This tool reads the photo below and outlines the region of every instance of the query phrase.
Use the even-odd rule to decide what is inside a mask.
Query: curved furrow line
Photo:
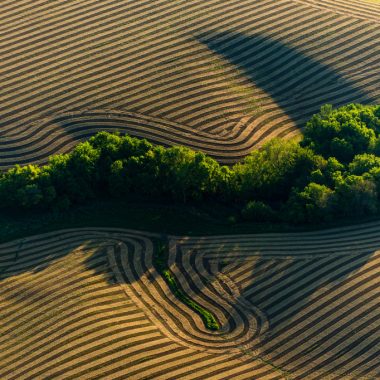
[[[234,323],[234,334],[238,333],[239,329],[243,330],[241,334],[245,335],[249,333],[252,341],[267,330],[267,320],[260,310],[244,299],[240,299],[236,303],[236,287],[234,283],[230,284],[232,288],[224,288],[217,275],[219,271],[211,272],[205,268],[205,258],[203,252],[197,252],[193,255],[191,251],[183,250],[177,247],[176,243],[172,242],[169,258],[169,266],[185,290],[186,294],[193,294],[196,301],[200,303],[205,303],[208,309],[218,315],[218,308],[223,307],[227,316],[233,320],[229,321],[225,316],[217,318],[221,321],[223,331],[231,328],[230,323]],[[224,281],[224,286],[228,283]]]
[[[23,154],[24,162],[33,162],[33,160],[28,161],[24,160],[26,159],[26,152],[24,152],[26,151],[15,154],[16,153],[10,153],[14,155],[14,157],[18,157],[19,155]],[[46,143],[46,146],[49,146],[51,150],[52,146],[52,142],[50,141]],[[201,147],[203,146],[199,146],[195,144],[194,147],[203,150],[207,150]],[[250,142],[250,146],[248,146],[248,149],[252,147],[253,146],[252,142]],[[48,133],[49,137],[55,136],[54,135],[50,133],[52,132]],[[184,144],[187,145],[192,146],[192,145],[185,141]],[[42,147],[40,145],[39,150],[40,155],[41,153]],[[235,141],[227,141],[230,143],[235,144]],[[244,152],[243,154],[241,154],[237,157],[240,157],[244,155]],[[42,155],[42,157],[46,156],[47,158],[48,154],[44,154],[46,155]],[[89,136],[89,134],[85,134],[87,135],[82,138]],[[12,161],[11,163],[7,165],[9,166],[12,165]],[[3,159],[2,162],[6,162],[7,161]],[[33,146],[35,144],[32,144],[28,143]],[[136,135],[140,135],[141,137],[141,133]],[[7,154],[6,154],[5,157],[9,155]],[[212,154],[210,155],[216,155],[214,154],[210,153]],[[181,143],[180,141],[177,142]],[[165,142],[165,140],[162,141]]]
[[[250,287],[256,291],[250,293],[246,283],[243,287],[243,296],[267,313],[271,328],[276,330],[266,335],[262,344],[264,356],[285,370],[298,375],[296,378],[323,377],[324,372],[344,373],[348,368],[341,362],[348,363],[354,362],[358,370],[367,367],[367,356],[376,357],[376,345],[372,342],[378,334],[379,311],[377,302],[379,294],[379,279],[378,270],[380,257],[377,252],[371,253],[380,247],[380,242],[373,242],[374,248],[369,252],[358,255],[357,245],[350,246],[348,233],[344,239],[347,243],[345,256],[335,256],[335,252],[329,257],[304,261],[291,247],[282,247],[289,257],[288,261],[296,263],[288,270],[281,260],[275,277],[273,271],[263,270],[261,280],[266,286],[260,288],[260,279],[256,281],[258,274],[254,269],[251,274],[252,283]],[[221,256],[222,252],[230,252],[231,248],[218,238],[215,242],[224,248],[212,257],[225,261],[230,255]],[[226,273],[236,281],[236,276],[230,270],[241,274],[241,267],[231,265],[222,273]],[[376,241],[376,229],[371,228],[362,239],[365,246],[372,236]],[[210,250],[209,245],[205,241],[196,245],[197,254],[203,249]],[[266,252],[262,252],[260,256],[255,253],[256,260],[268,260]],[[251,241],[251,253],[255,252],[258,241]],[[194,250],[191,239],[183,243]],[[376,375],[371,360],[372,371],[368,366],[368,374]],[[323,232],[318,234],[323,245]],[[316,249],[314,257],[318,257],[320,249]],[[330,238],[339,237],[339,230]],[[330,235],[331,231],[326,231],[326,236]],[[271,262],[277,261],[269,256]],[[205,238],[206,241],[214,238]]]
[[[304,0],[292,0],[292,1],[320,9],[331,11],[342,14],[353,16],[359,18],[376,22],[380,22],[380,8],[379,4],[373,3],[369,1],[364,0],[348,1],[343,1],[319,0],[311,2]]]
[[[14,328],[5,333],[0,325],[3,350],[0,355],[6,369],[0,371],[1,378],[57,377],[74,378],[90,375],[97,376],[105,372],[108,378],[122,378],[130,367],[136,377],[151,373],[166,378],[200,378],[212,364],[211,378],[221,378],[228,372],[244,377],[267,378],[286,371],[296,378],[322,377],[327,373],[347,378],[348,369],[371,376],[375,374],[376,341],[379,283],[378,268],[380,264],[378,231],[380,223],[374,222],[352,227],[307,233],[267,234],[194,238],[170,237],[169,265],[182,289],[197,302],[215,313],[224,324],[220,332],[208,332],[199,318],[170,294],[165,282],[153,267],[154,240],[160,236],[119,229],[90,229],[66,230],[23,239],[18,268],[9,271],[10,277],[3,278],[1,298],[7,309],[8,318],[1,309],[2,321]],[[17,241],[0,246],[0,254],[13,255],[21,243]],[[149,354],[153,361],[148,368],[139,362]],[[280,372],[257,361],[258,354],[265,362],[271,362]],[[60,308],[56,302],[60,299],[66,300]],[[71,253],[65,255],[59,243]],[[182,364],[176,363],[176,350]],[[78,269],[85,261],[85,272]],[[107,291],[106,278],[112,288]],[[250,331],[259,336],[253,340]],[[248,323],[255,328],[242,327]],[[29,269],[23,274],[22,266]],[[38,283],[46,285],[39,289]],[[75,303],[70,302],[70,293]],[[15,346],[16,336],[20,339]],[[14,299],[20,303],[10,303]]]
[[[77,141],[85,139],[101,130],[115,130],[124,131],[135,136],[148,138],[154,142],[172,145],[177,143],[201,150],[217,158],[221,161],[233,161],[246,155],[254,144],[254,140],[245,142],[246,147],[241,147],[238,141],[246,138],[238,136],[232,140],[225,137],[220,142],[213,136],[205,132],[192,133],[190,128],[171,123],[155,118],[147,118],[134,113],[120,113],[115,120],[111,112],[105,114],[108,118],[93,123],[91,120],[97,120],[92,117],[86,117],[84,112],[79,112],[77,116],[67,115],[70,124],[74,124],[74,128],[66,128],[63,116],[58,121],[52,120],[51,123],[54,129],[44,127],[39,130],[45,134],[41,138],[37,138],[35,142],[29,142],[26,137],[25,142],[26,147],[22,149],[12,149],[13,140],[9,140],[12,147],[3,149],[1,153],[1,169],[5,169],[17,163],[22,164],[34,162],[46,162],[49,155],[54,153],[65,152],[65,145],[70,142],[72,147]],[[50,124],[45,121],[45,125]],[[91,111],[90,115],[95,113]],[[154,121],[153,125],[150,120]]]
[[[193,299],[204,306],[214,314],[218,320],[221,326],[220,332],[223,333],[223,341],[237,340],[242,336],[250,335],[251,342],[256,339],[260,332],[260,326],[258,322],[258,318],[252,314],[250,309],[246,309],[246,314],[241,310],[240,305],[235,304],[235,300],[221,287],[215,281],[206,285],[203,280],[209,278],[204,272],[206,272],[202,265],[197,265],[197,269],[202,268],[198,271],[194,272],[193,267],[187,260],[183,260],[180,265],[171,265],[170,267],[176,277],[183,288],[186,294],[190,294]],[[201,260],[201,256],[196,258]],[[187,272],[190,271],[190,276]]]
[[[65,299],[65,293],[72,295],[76,290],[69,286],[70,282],[76,285],[81,295],[81,302],[87,302],[96,301],[89,309],[82,309],[82,317],[76,313],[72,314],[73,304],[67,303],[64,308],[59,308],[59,313],[67,317],[69,313],[76,317],[67,324],[71,333],[61,324],[59,328],[53,323],[48,333],[46,329],[49,325],[48,314],[39,320],[38,311],[30,308],[26,309],[27,313],[35,316],[27,326],[23,324],[21,329],[16,327],[16,332],[27,340],[19,342],[24,349],[24,354],[29,361],[19,359],[23,350],[11,344],[13,356],[9,357],[12,352],[2,349],[2,364],[9,364],[7,371],[1,371],[1,378],[28,378],[25,376],[46,376],[59,370],[60,367],[50,365],[52,359],[60,357],[65,358],[61,361],[66,375],[73,371],[71,364],[78,365],[79,351],[81,358],[93,356],[99,348],[106,348],[107,353],[112,352],[124,341],[132,338],[135,333],[137,342],[149,338],[150,331],[157,329],[145,320],[150,329],[142,328],[144,322],[141,318],[141,314],[133,305],[133,309],[120,301],[125,300],[125,295],[118,299],[111,291],[99,293],[94,286],[101,275],[95,276],[91,274],[95,284],[88,283],[76,275],[75,271],[67,272],[67,268],[57,265],[52,274],[40,277],[40,283],[45,284],[50,294],[55,295],[49,299],[47,293],[32,298],[28,297],[28,302],[35,303],[46,312],[50,310],[42,305],[50,306],[57,299]],[[20,368],[15,368],[5,359],[4,355],[8,356],[9,360],[16,358],[20,364]],[[66,344],[75,343],[68,349],[63,345],[60,349],[56,340],[65,339]],[[99,270],[99,264],[100,258],[95,258],[92,262],[91,270]],[[63,277],[58,275],[59,270],[63,270],[68,282],[64,281]],[[37,337],[30,332],[40,327],[39,335]],[[119,305],[119,317],[115,312],[115,307],[110,305]],[[90,289],[90,298],[86,297],[86,288]],[[97,301],[100,306],[99,311],[95,313]],[[129,327],[115,328],[121,323]],[[57,283],[61,285],[62,295],[57,287]],[[106,307],[111,311],[107,317]],[[85,366],[80,366],[81,371],[85,371]],[[45,341],[40,338],[42,333],[45,337]],[[18,319],[22,317],[16,314],[14,318]],[[106,256],[103,255],[103,262],[106,262]],[[86,354],[87,347],[92,350]],[[89,235],[100,235],[96,232]],[[40,322],[36,325],[35,318]],[[49,247],[46,254],[51,252]],[[63,243],[62,239],[55,239]],[[79,348],[75,352],[75,345]],[[62,334],[62,329],[67,331]],[[101,330],[103,335],[98,335]],[[142,339],[137,337],[142,334]],[[10,289],[14,295],[14,289]],[[91,361],[92,367],[95,362]],[[128,355],[132,354],[130,349]]]
[[[310,51],[326,60],[329,57],[324,56],[320,48],[312,42],[314,36],[322,33],[322,29],[329,30],[324,26],[329,26],[332,30],[340,27],[342,29],[344,24],[349,22],[349,19],[338,18],[334,20],[333,15],[313,10],[308,7],[301,7],[290,2],[284,2],[274,5],[268,2],[262,2],[253,6],[248,1],[242,6],[247,8],[247,12],[243,13],[238,8],[239,4],[229,3],[228,7],[224,9],[221,4],[212,3],[206,4],[210,11],[207,15],[203,15],[198,11],[205,9],[206,5],[198,2],[195,6],[194,3],[188,4],[176,3],[175,6],[163,20],[164,24],[171,28],[181,26],[179,30],[183,33],[193,33],[200,30],[200,26],[210,22],[211,18],[213,17],[220,16],[222,11],[225,13],[222,19],[219,17],[218,22],[220,26],[225,26],[230,25],[228,28],[233,30],[246,29],[249,24],[251,27],[260,27],[257,29],[265,33],[265,24],[270,20],[275,21],[280,13],[281,7],[283,12],[281,19],[278,19],[271,33],[276,36],[288,39],[290,31],[295,31],[295,36],[296,46],[300,47],[308,43],[314,45]],[[227,132],[229,128],[236,133],[238,129],[233,127],[234,124],[239,125],[239,120],[242,120],[244,111],[247,106],[247,101],[238,94],[229,93],[228,89],[211,94],[215,85],[222,88],[222,83],[218,77],[209,81],[210,86],[207,91],[199,85],[195,82],[196,87],[192,87],[191,83],[182,90],[179,86],[179,91],[174,91],[175,86],[179,82],[173,81],[171,86],[166,85],[167,97],[162,97],[160,109],[168,116],[172,116],[183,124],[190,124],[198,128],[204,124],[209,131],[215,134],[215,131],[225,137],[225,141],[232,136]],[[250,133],[248,129],[256,127],[255,131],[261,133],[253,145],[251,140],[250,148],[259,145],[268,138],[278,135],[284,136],[296,134],[297,127],[309,116],[311,112],[304,109],[300,112],[304,114],[299,114],[297,105],[293,99],[293,106],[287,101],[283,104],[294,114],[295,120],[300,120],[295,123],[286,118],[281,111],[271,120],[261,116],[263,124],[259,126],[257,122],[253,119],[251,124],[242,125],[240,132],[246,136]],[[131,73],[133,73],[132,68],[138,64],[147,65],[147,60],[153,63],[155,59],[167,65],[168,60],[161,61],[164,55],[159,53],[158,48],[162,48],[163,38],[166,38],[167,44],[167,51],[164,53],[169,53],[169,66],[166,70],[159,69],[161,79],[165,84],[169,78],[167,69],[178,63],[178,55],[185,46],[181,46],[180,40],[176,40],[173,35],[166,31],[158,33],[160,34],[150,35],[144,39],[143,48],[151,46],[153,50],[147,51],[143,57],[139,57],[135,65],[126,64],[120,65],[119,72],[124,66],[128,69],[124,78]],[[24,112],[24,118],[29,118],[41,112],[42,108],[48,109],[47,105],[56,107],[60,106],[61,111],[72,108],[75,103],[78,108],[88,105],[97,93],[97,89],[94,85],[92,91],[83,97],[83,89],[81,93],[77,92],[77,100],[72,90],[70,92],[71,100],[66,96],[59,95],[59,87],[56,87],[55,102],[51,102],[45,103],[41,96],[38,100],[40,103],[39,108],[30,108],[30,112]],[[357,40],[349,39],[347,42],[348,31],[339,34],[341,40],[340,44],[337,42],[331,43],[332,40],[327,37],[327,44],[324,48],[324,51],[330,51],[330,57],[337,53],[339,47],[341,55],[347,54],[350,49],[358,50],[359,44],[370,44],[371,38],[368,36],[360,40],[360,35],[363,35],[363,30],[364,23],[361,27],[362,31],[357,31],[356,23],[351,23],[350,28],[350,33],[356,34]],[[140,16],[134,23],[119,29],[112,28],[115,30],[123,31],[137,32],[133,38],[137,41],[137,37],[154,26],[156,22],[149,3],[144,3],[141,8],[135,8],[135,14]],[[149,97],[141,93],[142,89],[135,86],[136,91],[132,98],[135,105],[145,111],[151,109],[158,109],[152,101],[155,97],[154,95]],[[276,70],[267,79],[274,79],[280,83],[279,89],[285,94],[289,91],[289,86],[296,85],[301,81],[305,82],[305,78],[301,77],[296,80],[294,76],[290,78],[286,75],[283,80],[278,76],[282,73]],[[20,117],[16,118],[17,112],[9,118],[4,114],[5,118],[3,120],[9,125],[3,129],[9,137],[12,129],[17,136],[25,127],[20,127],[20,121]],[[338,93],[339,101],[348,101],[362,98],[359,96],[350,96],[348,91],[342,91],[342,87],[336,86],[336,93]],[[196,52],[209,59],[209,53],[198,46],[194,45],[194,40],[188,47],[193,46],[194,50],[190,49],[188,54]],[[107,101],[112,103],[111,98],[116,86],[111,86],[104,94],[101,100],[96,101],[103,102]],[[137,56],[133,56],[142,49],[133,45],[126,45],[131,52],[136,51],[132,54],[130,59],[136,59]],[[181,24],[173,16],[175,10],[179,11],[186,22]],[[310,96],[310,105],[307,106],[314,110],[320,105],[318,101]],[[299,57],[297,61],[289,61],[285,68],[288,69],[301,62]],[[158,6],[163,7],[160,11],[168,10],[171,5],[161,1]],[[324,75],[320,72],[310,83],[315,82],[317,78],[319,82],[324,80]],[[367,77],[357,80],[363,87],[369,84]],[[107,51],[111,48],[115,49],[118,42],[117,38],[114,38],[114,45],[107,43]],[[67,142],[63,144],[58,144],[63,149],[70,149],[73,144],[73,141],[67,146]],[[111,73],[103,77],[105,87],[111,78]],[[62,26],[68,26],[68,19],[61,18]],[[139,77],[141,78],[144,72],[149,74],[149,69],[143,68]],[[236,58],[244,65],[243,57],[237,54]],[[174,70],[174,75],[177,75],[187,71],[181,70]],[[221,112],[231,120],[226,121],[221,118]],[[363,61],[375,58],[369,58],[363,51]],[[144,79],[148,86],[152,78],[148,79],[151,74]],[[224,162],[231,162],[237,159],[237,158],[227,158]],[[324,22],[317,23],[315,19],[317,15]],[[74,12],[79,11],[79,8],[73,12],[69,12],[70,17],[74,15],[79,16]],[[373,74],[373,85],[377,83],[376,74]],[[129,103],[119,101],[115,102],[119,104],[124,104],[125,108]],[[310,31],[309,34],[302,33],[307,27]],[[82,29],[78,29],[78,34],[76,38],[80,38],[80,33],[82,33]],[[79,83],[82,81],[80,76],[74,79]],[[271,52],[269,49],[266,55],[269,60]],[[131,86],[122,86],[124,92]],[[33,158],[24,160],[24,162],[33,162]],[[190,16],[191,11],[195,15],[193,20]],[[73,51],[74,59],[77,57],[77,52]],[[304,71],[310,74],[317,73],[314,68],[314,72]],[[366,24],[365,28],[371,29],[370,24]],[[265,109],[265,113],[270,112],[270,107]],[[84,26],[85,20],[81,20],[80,24]],[[184,39],[188,45],[191,39]],[[238,155],[240,159],[246,153],[243,153]],[[345,44],[344,53],[342,49],[343,41]],[[281,83],[280,78],[285,87],[281,89]],[[208,103],[208,108],[202,105],[204,103]],[[177,102],[171,101],[171,99],[177,98]],[[123,95],[121,90],[117,96]],[[60,25],[56,28],[62,31]],[[110,40],[104,34],[104,39]],[[52,113],[49,109],[46,114]],[[90,60],[88,65],[93,65]],[[198,65],[200,70],[203,65]],[[242,83],[247,83],[243,78]],[[43,157],[40,155],[40,163]],[[58,59],[56,53],[54,58]],[[172,56],[174,61],[170,62]],[[61,102],[65,97],[66,101]],[[42,28],[41,32],[46,32]],[[43,56],[39,59],[47,58]],[[8,68],[13,70],[13,66]],[[155,92],[161,88],[159,86]],[[14,123],[19,124],[19,126],[14,125]],[[240,152],[245,152],[242,148]],[[24,157],[26,152],[23,150]],[[76,23],[75,19],[71,20]],[[284,65],[283,61],[279,62]],[[356,63],[350,62],[351,65]],[[119,15],[115,15],[116,19]],[[243,43],[241,47],[245,47]],[[67,54],[63,52],[59,54]],[[16,82],[13,86],[17,86]],[[212,91],[209,95],[208,91]],[[121,24],[117,21],[116,24]],[[52,94],[50,90],[50,97]]]
[[[166,334],[179,341],[180,344],[185,344],[196,349],[205,350],[212,352],[217,352],[221,350],[225,352],[232,350],[235,345],[239,343],[240,339],[234,330],[230,332],[221,330],[220,334],[217,332],[211,333],[204,329],[203,323],[197,315],[189,314],[189,309],[180,303],[176,305],[180,312],[171,306],[177,301],[171,294],[165,283],[152,266],[151,257],[144,257],[145,266],[142,266],[141,256],[143,254],[140,249],[137,256],[136,255],[127,262],[123,261],[123,272],[132,284],[133,294],[128,294],[136,303],[142,305],[151,319],[155,321]],[[175,327],[168,325],[167,320],[173,321]],[[190,290],[180,281],[181,285],[185,291]],[[200,299],[201,304],[206,305],[204,298]],[[247,337],[241,337],[246,340],[250,337],[249,333]],[[124,257],[129,253],[124,252]],[[138,277],[139,281],[132,277]],[[148,286],[153,282],[153,286]],[[208,305],[211,309],[213,305]]]

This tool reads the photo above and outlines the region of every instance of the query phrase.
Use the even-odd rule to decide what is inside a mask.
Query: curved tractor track
[[[379,308],[380,222],[351,227],[306,233],[273,234],[203,237],[169,237],[168,265],[183,291],[191,298],[214,314],[222,327],[217,331],[207,330],[199,316],[173,296],[166,283],[153,266],[152,260],[160,235],[120,229],[94,228],[63,230],[14,241],[0,245],[0,379],[87,379],[91,378],[114,379],[205,379],[372,379],[379,377]]]
[[[240,159],[252,149],[273,136],[290,137],[296,135],[309,117],[323,104],[329,102],[337,106],[350,102],[379,103],[380,55],[379,5],[363,1],[243,0],[123,0],[54,2],[45,0],[23,0],[17,1],[3,0],[1,5],[0,26],[1,77],[0,100],[0,168],[5,169],[17,163],[45,162],[50,154],[68,151],[76,141],[84,139],[99,129],[118,129],[165,144],[181,143],[205,151],[222,162],[230,163]]]

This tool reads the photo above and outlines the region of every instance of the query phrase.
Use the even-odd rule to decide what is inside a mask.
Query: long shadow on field
[[[285,372],[305,371],[301,378],[308,378],[317,370],[335,373],[337,364],[339,369],[353,362],[357,361],[359,369],[372,360],[378,342],[372,338],[375,331],[374,327],[380,319],[375,303],[379,285],[376,281],[376,248],[345,256],[328,255],[316,258],[298,258],[292,250],[287,257],[269,258],[264,251],[255,252],[256,259],[250,261],[243,270],[244,260],[237,266],[233,266],[232,255],[228,265],[222,271],[240,286],[241,295],[237,298],[237,302],[249,302],[263,312],[269,323],[269,330],[260,337],[262,354]],[[237,244],[233,251],[240,250]],[[231,314],[231,320],[236,318]],[[312,369],[307,372],[307,366]]]
[[[65,241],[65,239],[60,237],[56,240],[52,237],[50,244],[46,247],[43,239],[40,246],[39,241],[33,242],[28,242],[27,239],[18,239],[16,248],[11,254],[7,254],[0,251],[0,289],[1,287],[1,282],[10,278],[25,274],[32,277],[46,271],[56,272],[57,274],[64,275],[82,264],[86,270],[91,270],[93,274],[107,273],[108,269],[102,261],[106,262],[107,258],[105,253],[104,244],[99,243],[99,247],[94,246],[94,241],[90,241],[79,236],[71,241]],[[104,256],[104,260],[100,260]]]
[[[261,336],[260,351],[278,367],[290,372],[307,371],[307,364],[312,365],[312,371],[334,371],[335,366],[356,363],[360,366],[373,360],[376,353],[376,327],[379,321],[377,292],[379,288],[377,253],[380,245],[374,232],[372,240],[367,240],[364,244],[375,248],[354,248],[363,243],[352,238],[345,245],[350,255],[336,255],[333,248],[323,256],[314,258],[311,252],[306,254],[302,238],[295,236],[294,245],[287,256],[276,257],[275,245],[270,242],[261,248],[247,254],[247,248],[239,242],[235,244],[221,244],[207,249],[212,255],[213,264],[206,255],[204,264],[210,281],[193,281],[189,267],[185,276],[191,288],[200,294],[205,287],[211,287],[215,270],[228,276],[241,291],[235,298],[238,304],[249,302],[264,313],[269,323],[269,330]],[[9,257],[9,264],[0,265],[0,279],[1,301],[27,303],[50,298],[53,293],[51,286],[69,284],[71,275],[85,269],[85,276],[90,280],[96,275],[109,282],[110,288],[115,285],[107,254],[107,246],[112,246],[117,237],[107,235],[85,239],[81,235],[66,240],[63,235],[52,236],[47,249],[44,241],[25,244],[21,241],[14,257]],[[145,247],[142,240],[140,246],[125,242],[128,250],[127,257],[123,256],[116,244],[115,255],[118,266],[123,268],[133,261],[135,267],[140,265],[147,271],[146,262],[143,258]],[[327,234],[321,237],[322,242],[314,241],[309,249],[317,251],[318,245],[325,245],[324,236],[334,246],[334,239]],[[232,327],[238,320],[235,309],[227,310]],[[183,251],[183,255],[191,254],[190,265],[197,272],[195,257],[198,253]],[[133,269],[132,281],[139,281],[138,273]],[[3,308],[0,312],[0,316],[6,316],[10,312]],[[207,300],[218,308],[218,299]],[[12,277],[25,274],[25,278],[19,277],[13,282]],[[313,374],[304,372],[303,378],[307,378]],[[131,276],[123,281],[130,284]],[[242,353],[247,350],[242,346]],[[277,245],[279,251],[284,249]]]
[[[238,321],[243,321],[242,308],[234,306],[248,303],[265,315],[270,327],[259,336],[260,351],[265,359],[270,359],[274,365],[289,373],[304,371],[303,378],[307,378],[317,371],[336,373],[336,366],[347,365],[353,362],[358,363],[358,370],[364,369],[363,365],[372,361],[377,342],[373,338],[374,327],[380,318],[375,303],[379,285],[376,281],[377,251],[375,236],[368,244],[374,248],[355,248],[357,244],[355,239],[335,248],[334,238],[327,235],[308,243],[306,250],[301,238],[295,236],[294,247],[289,248],[289,254],[284,256],[283,248],[277,244],[280,254],[276,257],[276,246],[269,242],[247,254],[247,247],[239,242],[235,244],[227,243],[205,248],[213,258],[203,257],[202,274],[195,259],[203,248],[197,248],[192,251],[177,249],[177,267],[183,275],[193,294],[197,294],[204,300],[223,312],[233,329],[243,330],[247,327],[237,325]],[[122,268],[131,263],[129,279],[123,275],[123,282],[130,285],[140,280],[136,267],[148,275],[148,281],[155,282],[144,259],[139,264],[139,257],[143,258],[144,250],[136,251],[134,246],[128,244],[127,258],[123,263],[120,255],[118,266]],[[240,291],[240,295],[235,295],[235,303],[231,309],[222,308],[214,289],[215,273],[221,273],[229,277]],[[232,295],[235,291],[228,286],[232,283],[228,281],[221,286]],[[204,291],[206,286],[216,297],[211,299]],[[324,239],[330,239],[331,248],[326,251]],[[249,353],[243,344],[241,353],[248,354],[247,360],[251,360]],[[350,255],[335,254],[335,249],[344,253],[346,248]],[[189,259],[185,261],[185,255],[191,255]],[[188,262],[189,266],[184,267],[184,262]],[[319,257],[312,257],[319,253]]]
[[[265,91],[292,120],[299,123],[305,120],[318,111],[321,105],[328,103],[337,106],[351,102],[371,103],[380,100],[373,97],[365,89],[359,89],[347,78],[331,67],[310,57],[303,52],[281,40],[277,40],[258,34],[248,35],[230,31],[221,32],[217,31],[208,31],[197,36],[197,39],[218,55],[227,60],[240,70],[255,85]],[[352,51],[353,57],[356,52]]]

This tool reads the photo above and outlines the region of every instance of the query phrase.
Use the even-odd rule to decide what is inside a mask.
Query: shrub
[[[363,216],[372,215],[376,213],[378,209],[378,201],[377,203],[378,196],[375,183],[373,181],[362,176],[350,175],[337,183],[335,193],[336,191],[335,207],[339,215],[346,216]]]
[[[296,223],[311,223],[316,224],[331,220],[333,217],[334,191],[326,186],[315,183],[309,183],[301,192],[293,188],[293,192],[289,200],[283,210],[283,217],[287,222]]]
[[[302,146],[309,147],[317,153],[322,155],[327,158],[334,157],[343,162],[349,162],[357,154],[374,151],[380,130],[380,120],[378,116],[379,106],[365,106],[357,104],[351,104],[346,106],[333,110],[331,106],[326,106],[322,107],[320,113],[313,116],[306,126],[304,133],[304,138],[302,142]]]
[[[52,204],[56,197],[56,192],[48,172],[35,165],[30,165],[22,167],[16,165],[15,167],[2,174],[0,178],[0,205],[3,207],[21,207],[28,208],[37,207],[47,208]]]
[[[307,182],[310,172],[320,167],[323,163],[323,159],[314,154],[310,149],[301,147],[296,142],[277,139],[274,139],[265,144],[261,150],[255,151],[245,158],[244,162],[238,164],[233,167],[234,175],[234,187],[237,197],[245,199],[257,198],[256,199],[272,201],[279,200],[285,200],[288,198],[291,188],[295,185],[295,181],[302,183]]]
[[[259,222],[272,222],[276,220],[276,215],[272,208],[268,205],[260,201],[249,201],[244,207],[241,212],[242,218],[245,220]]]

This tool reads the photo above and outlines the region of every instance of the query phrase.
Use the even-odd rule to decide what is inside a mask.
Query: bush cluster
[[[380,212],[380,106],[367,106],[351,104],[337,109],[327,105],[308,122],[301,142],[276,139],[269,141],[259,150],[255,150],[241,162],[231,167],[223,166],[203,153],[181,146],[167,148],[152,144],[145,140],[106,132],[101,132],[75,147],[71,153],[52,156],[46,166],[27,165],[23,167],[17,166],[0,175],[0,208],[62,209],[96,198],[125,198],[133,195],[149,199],[163,199],[183,203],[194,202],[223,202],[232,208],[240,210],[240,217],[244,220],[263,222],[319,223],[343,217],[373,215]]]

